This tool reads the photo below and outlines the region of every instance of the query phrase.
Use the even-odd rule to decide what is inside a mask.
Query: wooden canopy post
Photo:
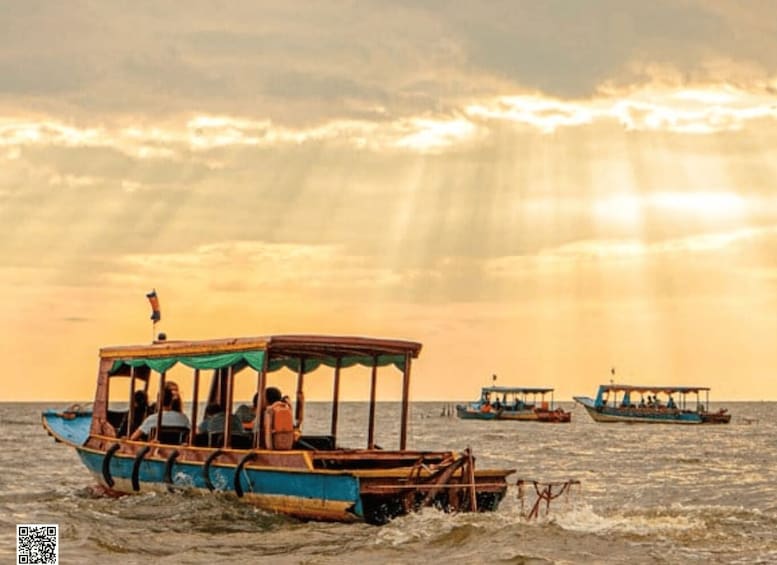
[[[341,362],[341,357],[337,357],[336,361],[334,377],[331,423],[330,435],[333,437],[334,444],[336,445],[337,427],[338,423],[339,401],[340,378]]]
[[[407,427],[409,408],[409,389],[411,362],[411,356],[409,352],[406,352],[403,374],[402,401],[401,412],[401,420],[400,441],[399,450],[406,450]]]
[[[197,429],[198,409],[199,382],[200,380],[200,369],[195,369],[194,372],[193,393],[192,406],[191,429],[189,435],[189,446],[193,445]]]
[[[157,398],[157,404],[156,411],[157,409],[156,428],[156,436],[158,439],[162,424],[162,417],[163,407],[164,393],[166,377],[166,372],[160,372],[160,381],[158,393]]]
[[[228,449],[231,445],[231,419],[233,403],[234,375],[233,365],[230,365],[227,370],[226,405],[221,407],[225,410],[224,427],[224,437],[223,446]]]
[[[127,424],[125,437],[129,437],[132,433],[134,421],[135,397],[134,393],[135,381],[135,367],[131,365],[130,370],[130,390],[129,407],[127,418]]]
[[[255,408],[253,432],[253,448],[268,447],[263,445],[263,416],[266,408],[265,400],[266,377],[268,365],[269,352],[265,351],[265,353],[262,365],[262,369],[257,372],[257,404]]]
[[[305,357],[300,357],[300,366],[298,371],[297,380],[295,411],[295,428],[300,430],[304,414],[304,410],[303,406],[304,402],[304,394],[303,389],[304,385],[305,363]]]
[[[368,449],[374,449],[375,442],[374,441],[375,416],[376,402],[377,367],[378,360],[377,356],[373,356],[373,361],[371,379],[370,401],[369,416],[368,439]]]

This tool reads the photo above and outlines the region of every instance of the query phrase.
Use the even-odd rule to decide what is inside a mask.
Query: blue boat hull
[[[498,414],[494,411],[488,412],[484,412],[479,410],[469,409],[465,406],[461,405],[457,405],[456,408],[457,417],[461,419],[490,420],[494,420],[498,418]]]
[[[238,484],[235,480],[237,469],[236,465],[221,465],[215,462],[206,467],[205,463],[185,461],[168,464],[165,458],[143,459],[139,464],[135,491],[132,478],[136,459],[119,453],[110,458],[107,469],[112,485],[106,482],[103,466],[106,454],[84,448],[76,448],[81,460],[95,478],[104,486],[114,491],[125,493],[168,490],[176,487],[206,491],[214,490],[239,494],[246,501],[266,510],[306,519],[346,521],[359,521],[364,518],[360,495],[359,479],[346,473],[329,473],[304,470],[241,468]]]
[[[603,406],[597,407],[594,400],[588,397],[574,397],[574,400],[583,406],[594,421],[604,423],[613,423],[617,422],[636,423],[670,424],[693,425],[704,423],[701,414],[696,412],[666,409],[650,408],[622,407]]]
[[[249,460],[240,468],[239,481],[235,481],[238,465],[231,463],[220,463],[217,456],[211,461],[180,461],[173,455],[176,449],[151,447],[141,458],[131,453],[123,453],[117,449],[115,453],[92,449],[84,445],[89,437],[91,413],[67,413],[48,411],[43,414],[44,426],[56,440],[74,447],[83,463],[99,483],[109,491],[116,493],[163,491],[178,487],[198,490],[231,492],[260,508],[304,519],[343,521],[360,521],[364,519],[364,510],[361,499],[359,478],[347,472],[278,467],[274,468],[252,467]]]
[[[456,405],[456,411],[458,419],[487,420],[501,420],[535,422],[571,422],[571,414],[560,409],[555,410],[529,409],[514,409],[511,407],[496,409],[485,412],[479,409],[479,404],[475,403],[470,405]]]
[[[380,524],[429,503],[446,510],[453,501],[458,509],[467,508],[451,498],[469,490],[464,486],[463,455],[455,459],[458,470],[448,475],[454,486],[443,484],[438,488],[425,482],[435,472],[424,467],[424,460],[433,465],[451,464],[449,452],[440,453],[375,450],[334,450],[327,452],[259,450],[210,448],[132,441],[88,433],[92,413],[70,414],[51,411],[43,413],[43,426],[56,440],[75,448],[81,460],[97,482],[112,494],[189,489],[205,492],[227,492],[264,510],[303,519],[345,522],[363,521],[374,524]],[[505,479],[513,470],[475,471],[473,467],[477,511],[495,511],[507,490]],[[408,481],[409,474],[415,474],[416,482]]]

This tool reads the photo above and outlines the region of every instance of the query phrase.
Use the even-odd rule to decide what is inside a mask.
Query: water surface
[[[443,403],[413,403],[408,447],[418,449],[474,449],[478,467],[515,468],[507,498],[496,513],[449,515],[433,510],[398,519],[385,526],[305,523],[257,510],[226,494],[210,495],[194,493],[148,494],[111,498],[101,495],[73,450],[51,440],[40,425],[40,412],[51,404],[0,404],[0,562],[14,562],[16,523],[57,523],[60,527],[60,563],[232,563],[236,561],[276,563],[582,563],[776,563],[777,555],[777,403],[726,403],[733,414],[732,424],[719,426],[595,424],[581,407],[573,410],[572,424],[464,421],[442,415]],[[534,498],[527,496],[522,507],[515,484],[517,478],[547,481],[579,480],[582,484],[551,504],[550,513],[530,522],[523,516]],[[340,416],[340,444],[356,447],[366,444],[367,403],[345,403]],[[377,442],[387,448],[397,447],[399,404],[385,403],[378,406]],[[306,413],[306,433],[326,433],[329,419],[329,405],[309,403]]]

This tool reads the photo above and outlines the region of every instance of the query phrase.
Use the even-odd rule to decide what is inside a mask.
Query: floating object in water
[[[520,479],[517,481],[518,495],[521,505],[521,514],[528,520],[538,517],[542,502],[545,501],[545,515],[549,513],[550,502],[556,499],[566,493],[568,498],[572,485],[579,485],[581,481],[575,480],[569,480],[558,483],[546,483],[534,480],[526,480]],[[531,509],[527,515],[525,512],[525,486],[528,482],[533,485],[536,497]]]

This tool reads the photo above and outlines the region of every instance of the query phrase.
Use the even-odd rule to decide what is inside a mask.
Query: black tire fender
[[[203,474],[205,483],[207,488],[211,491],[216,490],[210,479],[210,468],[211,464],[215,458],[222,454],[223,450],[217,449],[210,454],[206,460],[203,467]]]
[[[234,476],[234,489],[236,494],[240,499],[244,494],[241,483],[240,476],[242,472],[244,466],[247,462],[255,459],[257,454],[253,452],[249,452],[244,456],[241,459],[236,468]]]
[[[109,487],[113,487],[115,483],[111,475],[110,470],[110,462],[112,458],[116,451],[122,446],[117,442],[112,445],[107,451],[104,457],[102,464],[102,472],[103,478],[106,483]]]
[[[163,481],[167,484],[172,486],[173,484],[172,470],[175,460],[179,454],[179,450],[173,450],[168,457],[166,461],[164,470]]]
[[[150,446],[146,445],[140,449],[134,459],[131,479],[132,485],[132,489],[136,492],[140,490],[139,479],[139,470],[141,463],[143,459],[150,449]]]

